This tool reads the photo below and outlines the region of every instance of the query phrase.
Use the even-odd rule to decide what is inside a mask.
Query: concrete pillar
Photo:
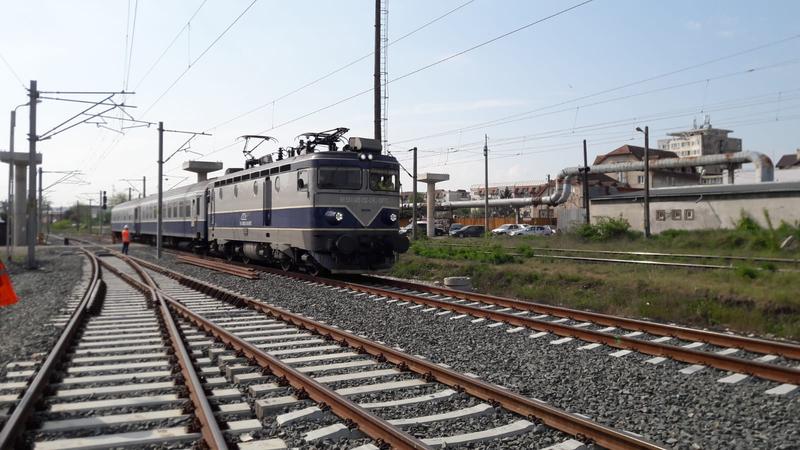
[[[16,246],[26,245],[26,216],[28,188],[28,161],[29,157],[28,152],[14,152],[13,154],[9,152],[0,152],[0,162],[15,165],[14,186],[14,197],[13,226],[13,240],[12,244]],[[41,153],[37,153],[35,163],[38,165],[42,163],[42,157]]]
[[[426,233],[428,237],[433,237],[435,234],[435,183],[431,182],[427,184],[426,206],[427,208],[426,214],[427,220],[427,225]]]
[[[435,237],[435,183],[449,180],[449,174],[422,173],[418,178],[418,182],[423,182],[427,184],[427,196],[426,200],[427,204],[427,237]]]

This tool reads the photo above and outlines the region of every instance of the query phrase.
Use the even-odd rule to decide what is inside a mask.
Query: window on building
[[[643,184],[644,182],[644,175],[640,175],[638,176],[637,177],[637,183],[639,184]]]
[[[684,220],[694,220],[694,210],[692,209],[685,209],[684,212]]]
[[[675,209],[671,210],[671,219],[673,220],[677,220],[677,221],[681,220],[682,216],[682,210],[678,209]]]
[[[666,211],[664,210],[656,210],[656,221],[665,221],[666,219]]]

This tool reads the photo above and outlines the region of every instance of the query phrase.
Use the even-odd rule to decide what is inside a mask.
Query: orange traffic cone
[[[18,298],[14,290],[7,270],[0,259],[0,307],[12,305],[18,302]]]

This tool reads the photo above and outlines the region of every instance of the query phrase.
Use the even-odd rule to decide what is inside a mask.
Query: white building
[[[742,151],[742,139],[728,136],[733,130],[713,128],[710,123],[710,119],[707,115],[704,124],[700,127],[694,126],[690,130],[672,133],[668,133],[668,138],[658,140],[658,147],[662,150],[672,151],[677,154],[680,158],[740,152]],[[706,166],[703,171],[702,184],[723,184],[723,171],[730,168],[723,166]]]

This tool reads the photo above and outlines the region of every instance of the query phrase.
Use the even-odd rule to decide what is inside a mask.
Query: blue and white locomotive
[[[196,249],[220,253],[231,259],[277,263],[287,270],[296,267],[309,272],[356,273],[386,270],[392,266],[398,254],[409,249],[408,239],[398,234],[399,192],[399,164],[394,157],[382,154],[380,143],[372,139],[353,138],[339,151],[338,144],[349,129],[340,128],[320,133],[306,133],[297,148],[279,149],[275,158],[270,155],[257,159],[249,157],[245,169],[228,169],[224,176],[163,192],[163,237],[165,245],[189,244]],[[112,208],[112,232],[118,238],[124,225],[128,225],[133,239],[155,243],[157,216],[157,195],[122,203]]]

